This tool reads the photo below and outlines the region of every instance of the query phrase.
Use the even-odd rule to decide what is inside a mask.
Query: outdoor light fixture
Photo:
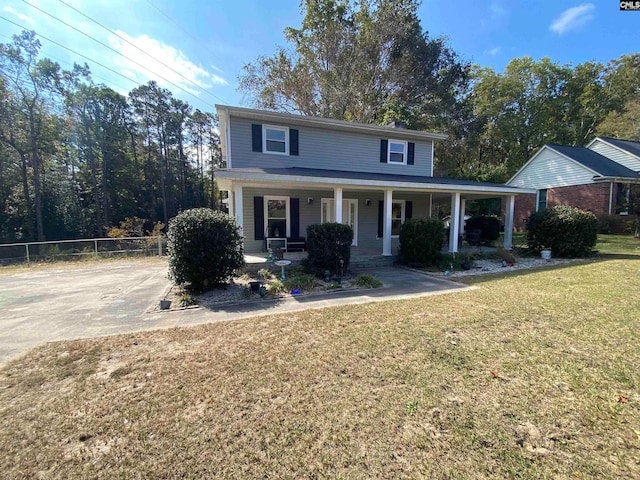
[[[313,205],[314,201],[313,197],[308,197],[307,200],[307,204],[309,205]]]
[[[365,201],[365,205],[367,206],[371,206],[372,203],[370,199],[366,199]]]

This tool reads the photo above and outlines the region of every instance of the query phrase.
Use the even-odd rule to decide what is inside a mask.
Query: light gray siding
[[[640,171],[640,160],[630,154],[608,144],[597,138],[589,148],[594,151],[634,171]]]
[[[507,184],[511,186],[540,189],[587,184],[593,183],[594,173],[576,162],[565,157],[550,149],[545,148]]]
[[[270,167],[281,168],[295,167],[329,169],[334,170],[425,176],[430,176],[432,169],[432,143],[428,141],[415,142],[415,156],[414,165],[389,164],[380,162],[380,140],[384,138],[393,139],[393,137],[383,137],[374,135],[360,134],[282,124],[271,124],[275,125],[299,129],[299,156],[277,155],[252,151],[252,123],[259,123],[244,119],[231,117],[231,144],[232,168],[266,168]]]
[[[245,244],[245,251],[250,254],[265,251],[265,242],[261,240],[255,240],[254,215],[254,196],[287,196],[291,198],[299,198],[300,212],[300,236],[306,237],[306,230],[309,225],[321,223],[321,198],[333,198],[333,191],[307,190],[288,190],[244,187],[243,192],[243,209]],[[378,226],[378,202],[383,199],[383,193],[380,191],[344,190],[343,199],[358,199],[358,247],[377,249],[382,253],[382,238],[377,238]],[[394,199],[412,201],[412,218],[426,218],[429,214],[429,194],[404,194],[400,192],[394,192]],[[395,254],[399,243],[397,238],[392,238],[392,250]],[[308,205],[307,200],[310,196],[314,199],[312,205]],[[371,200],[371,205],[366,205],[366,199]]]

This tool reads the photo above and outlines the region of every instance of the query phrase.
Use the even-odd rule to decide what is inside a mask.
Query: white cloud
[[[133,73],[136,77],[156,80],[159,85],[169,88],[173,87],[170,82],[195,95],[202,93],[201,88],[206,89],[216,85],[227,85],[228,83],[225,79],[200,67],[189,61],[185,54],[174,47],[144,35],[132,37],[121,31],[117,31],[118,35],[128,41],[124,41],[116,35],[109,35],[109,44],[124,56],[115,57],[114,63],[129,76]],[[140,51],[146,52],[146,56]]]
[[[15,16],[21,20],[32,25],[35,24],[34,20],[30,17],[17,11],[13,8],[11,6],[5,5],[2,10]]]
[[[561,36],[569,31],[577,29],[583,26],[595,17],[593,14],[595,7],[592,3],[586,3],[566,10],[557,18],[552,23],[549,28],[553,32],[554,32]]]
[[[483,54],[487,55],[494,56],[498,55],[502,50],[502,48],[500,47],[494,47],[494,48],[486,50],[483,51]]]

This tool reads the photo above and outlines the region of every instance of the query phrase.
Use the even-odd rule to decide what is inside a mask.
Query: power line
[[[148,68],[101,41],[82,31],[57,17],[24,0],[21,0],[25,3],[30,6],[54,19],[105,47],[142,68],[175,87],[211,107],[215,109],[215,105],[212,104],[198,97],[194,94],[165,78]]]
[[[123,90],[128,92],[129,88],[123,86],[97,74],[95,72],[91,72],[91,77],[98,79],[103,81],[100,83],[115,90],[116,89],[112,87],[116,87]],[[66,60],[51,54],[50,52],[40,51],[47,58],[53,59],[62,64],[68,65],[73,68],[74,64]],[[0,33],[0,37],[7,38],[5,39],[13,40],[13,38],[7,35]],[[132,79],[128,79],[130,80],[138,85],[140,85]]]
[[[59,0],[60,2],[92,22],[98,25],[105,30],[116,36],[160,64],[178,75],[205,93],[225,103],[227,103],[224,99],[210,92],[187,77],[147,52],[117,33],[91,17],[85,14],[76,8],[70,5],[63,0]],[[23,1],[28,4],[29,3],[24,0]]]
[[[71,52],[72,53],[81,57],[105,69],[110,71],[115,74],[125,79],[134,83],[139,86],[143,86],[140,83],[130,78],[111,68],[104,65],[99,62],[76,51],[56,41],[37,33],[36,36],[37,36]],[[30,29],[23,26],[4,17],[0,15],[0,19],[4,20],[26,31],[30,31]]]

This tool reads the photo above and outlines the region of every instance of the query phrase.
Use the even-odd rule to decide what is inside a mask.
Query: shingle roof
[[[399,182],[470,186],[504,187],[504,184],[440,177],[405,175],[351,171],[345,171],[322,169],[294,167],[287,168],[241,168],[225,169],[216,171],[258,173],[262,173],[276,175],[289,175],[307,177],[336,178],[359,180],[368,180],[392,182]]]
[[[633,141],[627,140],[621,140],[608,137],[598,137],[603,140],[623,150],[627,151],[627,152],[640,158],[640,142]]]
[[[603,177],[630,178],[636,179],[640,177],[638,173],[592,150],[582,147],[574,147],[551,144],[548,147],[570,158],[588,168],[594,171],[599,175]]]

